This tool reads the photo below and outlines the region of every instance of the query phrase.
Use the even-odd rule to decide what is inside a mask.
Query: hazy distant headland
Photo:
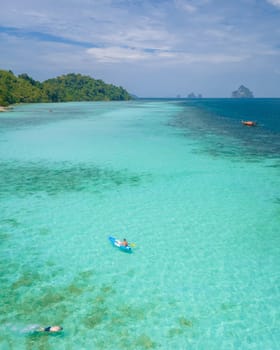
[[[129,100],[133,98],[125,89],[111,84],[107,84],[101,80],[97,80],[87,76],[72,73],[47,80],[43,82],[36,81],[31,77],[25,73],[17,76],[11,71],[0,70],[0,106],[6,106],[17,103],[29,103],[52,102],[88,101],[112,101]]]

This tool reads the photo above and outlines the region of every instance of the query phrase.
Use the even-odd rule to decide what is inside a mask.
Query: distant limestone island
[[[248,88],[243,85],[241,85],[237,90],[232,92],[232,98],[254,98],[253,94]]]
[[[0,111],[5,109],[2,108],[16,103],[30,103],[53,102],[87,101],[116,101],[131,100],[132,97],[124,88],[105,83],[101,80],[97,80],[85,75],[71,73],[41,82],[35,80],[25,73],[17,76],[11,71],[0,70],[0,107],[1,105]]]
[[[198,99],[203,97],[202,94],[197,94],[197,95],[193,92],[192,92],[188,94],[187,98],[192,99]]]

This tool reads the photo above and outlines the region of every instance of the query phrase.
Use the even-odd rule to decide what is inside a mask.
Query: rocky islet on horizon
[[[248,88],[243,85],[241,85],[238,89],[232,92],[232,98],[254,98],[253,92],[248,89]]]

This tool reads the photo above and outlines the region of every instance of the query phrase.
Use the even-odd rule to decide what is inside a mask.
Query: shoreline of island
[[[8,107],[5,107],[0,105],[0,112],[6,112],[8,109]]]

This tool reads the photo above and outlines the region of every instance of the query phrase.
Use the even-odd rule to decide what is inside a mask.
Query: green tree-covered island
[[[11,71],[0,70],[0,106],[6,106],[17,103],[30,103],[53,102],[87,101],[112,101],[129,100],[133,98],[124,88],[115,86],[111,84],[107,84],[101,80],[97,80],[85,75],[71,73],[41,82],[35,80],[26,73],[17,76]]]

